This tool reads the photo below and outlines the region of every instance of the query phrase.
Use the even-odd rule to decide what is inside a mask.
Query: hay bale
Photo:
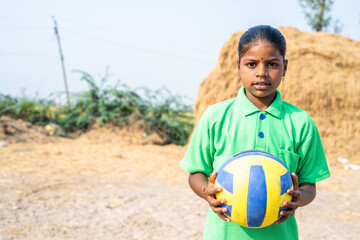
[[[289,61],[288,71],[284,82],[280,85],[279,89],[283,96],[283,100],[291,103],[307,111],[312,117],[317,125],[324,144],[325,152],[332,162],[337,157],[346,157],[352,162],[360,163],[360,123],[360,83],[359,79],[360,73],[360,42],[334,34],[324,33],[308,33],[302,32],[292,27],[279,27],[287,41],[287,53],[286,57]],[[224,45],[220,53],[217,64],[214,69],[200,85],[195,107],[196,120],[198,120],[207,107],[213,104],[236,96],[238,89],[242,86],[237,71],[236,61],[238,57],[237,52],[237,46],[239,38],[244,31],[233,34]]]

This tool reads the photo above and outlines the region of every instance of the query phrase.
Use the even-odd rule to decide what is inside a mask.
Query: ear
[[[287,71],[288,65],[288,59],[285,59],[284,62],[283,76],[284,78],[285,76]]]
[[[240,81],[242,81],[240,69],[240,63],[238,58],[237,62],[238,74],[240,78]]]

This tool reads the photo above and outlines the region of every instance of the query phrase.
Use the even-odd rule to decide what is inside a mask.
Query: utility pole
[[[58,32],[57,23],[54,16],[52,16],[52,17],[54,24],[54,29],[57,39],[59,50],[61,62],[63,74],[64,81],[66,94],[67,96],[67,100],[68,108],[70,108],[71,107],[70,102],[70,98],[68,88],[66,74],[64,62],[64,59],[61,46],[59,33]]]

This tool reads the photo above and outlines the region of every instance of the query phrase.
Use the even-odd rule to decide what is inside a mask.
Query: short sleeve
[[[304,141],[300,142],[298,149],[298,153],[300,157],[298,166],[296,174],[298,175],[299,183],[304,183],[306,182],[311,183],[315,183],[320,181],[331,176],[328,167],[324,151],[318,130],[310,115],[305,127],[303,136]]]
[[[202,116],[199,121],[194,131],[184,157],[180,165],[181,168],[190,173],[201,172],[208,176],[210,175],[213,170],[212,162],[213,162],[214,146],[212,137],[211,136],[211,115],[209,109],[207,109]]]

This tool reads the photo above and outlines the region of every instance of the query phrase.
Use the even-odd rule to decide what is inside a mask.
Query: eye
[[[256,63],[254,62],[249,62],[245,64],[247,65],[246,66],[250,67],[251,68],[256,67]]]
[[[274,67],[278,66],[278,64],[274,62],[271,62],[267,64],[269,65],[267,66]]]

